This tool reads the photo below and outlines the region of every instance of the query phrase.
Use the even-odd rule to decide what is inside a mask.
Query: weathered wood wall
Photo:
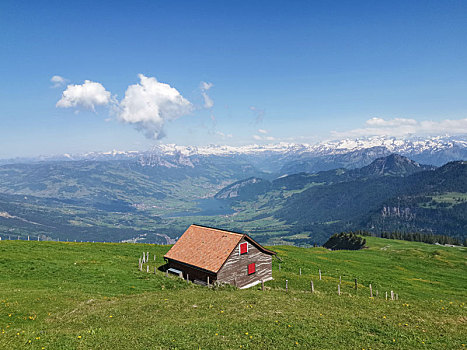
[[[236,286],[240,288],[244,287],[255,282],[272,279],[272,256],[264,253],[248,241],[243,238],[231,254],[217,274],[217,282],[222,283],[228,283]],[[243,255],[239,255],[239,245],[245,242],[248,242],[248,253]],[[251,262],[256,264],[256,272],[248,276],[248,266]]]
[[[186,279],[188,274],[190,282],[196,279],[205,282],[207,282],[208,275],[210,279],[210,283],[214,283],[216,278],[216,274],[187,265],[171,259],[168,259],[168,265],[170,268],[174,268],[183,272],[183,278]]]

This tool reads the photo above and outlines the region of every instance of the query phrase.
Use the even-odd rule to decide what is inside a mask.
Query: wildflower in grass
[[[223,309],[222,311],[221,309],[220,313],[224,313]]]
[[[393,343],[394,342],[397,340],[393,339]]]
[[[215,333],[216,336],[218,336],[218,333]]]
[[[405,322],[404,326],[408,326],[407,322],[406,324]]]
[[[31,340],[28,340],[28,343],[31,343]]]
[[[252,336],[250,336],[250,339],[252,339]]]
[[[39,340],[40,340],[40,337],[37,337],[34,339]]]
[[[289,328],[292,327],[290,324],[288,326]]]
[[[387,318],[384,314],[383,317],[383,319],[386,319]]]
[[[248,335],[248,332],[246,332],[245,335]]]
[[[13,316],[11,315],[13,314],[8,314],[9,317]]]
[[[77,338],[80,339],[83,337],[80,335],[79,334]]]
[[[109,314],[109,318],[112,318],[114,316],[110,315]]]
[[[19,332],[15,334],[18,336],[21,334]]]

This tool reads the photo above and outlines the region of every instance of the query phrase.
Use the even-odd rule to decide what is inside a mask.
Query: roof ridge
[[[192,224],[189,226],[195,226],[204,228],[217,231],[233,234],[244,236],[246,236],[246,234],[245,233],[241,233],[218,228],[202,225],[196,224]]]

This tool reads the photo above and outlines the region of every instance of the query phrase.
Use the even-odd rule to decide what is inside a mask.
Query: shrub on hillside
[[[324,247],[333,250],[358,250],[363,248],[366,243],[366,239],[359,236],[352,232],[344,232],[332,235],[329,239],[323,246]]]

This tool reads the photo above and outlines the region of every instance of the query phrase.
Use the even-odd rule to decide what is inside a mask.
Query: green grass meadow
[[[209,288],[197,286],[175,277],[166,278],[163,272],[153,270],[164,263],[162,257],[169,247],[142,244],[0,241],[0,349],[294,349],[467,349],[467,249],[442,247],[420,243],[370,238],[366,239],[369,248],[358,251],[329,251],[322,248],[273,247],[282,261],[275,259],[273,265],[274,280],[266,283],[266,291],[256,287],[241,291],[230,287]],[[144,251],[150,253],[150,273],[138,271],[138,259]],[[398,293],[398,301],[385,300],[385,292]],[[336,295],[340,275],[342,279],[341,295]],[[370,282],[373,287],[374,297],[370,299],[369,288]],[[315,293],[310,292],[310,280],[314,281]],[[319,268],[322,272],[322,281],[318,276]],[[355,290],[355,277],[359,286]],[[285,291],[286,279],[289,291]]]

